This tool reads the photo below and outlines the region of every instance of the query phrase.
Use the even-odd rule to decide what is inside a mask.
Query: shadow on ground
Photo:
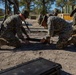
[[[23,43],[21,47],[13,49],[10,51],[31,51],[44,50],[58,50],[56,47],[56,44],[49,44],[51,45],[46,44],[36,43],[31,43],[27,45],[24,44]],[[70,46],[66,48],[62,49],[59,50],[72,51],[70,52],[76,52],[76,47],[73,45]],[[5,49],[4,51],[8,50],[9,52],[10,50],[11,49]]]
[[[28,45],[23,45],[19,48],[13,50],[22,51],[31,51],[44,50],[59,50],[56,48],[56,44],[49,44],[51,45],[47,44],[35,43],[31,43]],[[72,52],[76,52],[76,47],[73,45],[72,45],[68,47],[61,50],[71,51]]]

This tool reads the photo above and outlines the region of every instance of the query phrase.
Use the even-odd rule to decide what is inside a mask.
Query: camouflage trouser
[[[67,47],[67,43],[68,41],[64,39],[61,41],[60,39],[57,43],[56,46],[59,50],[60,49]]]
[[[67,29],[63,29],[61,33],[59,35],[59,39],[56,45],[56,47],[60,49],[66,47],[67,47],[68,43],[67,45],[69,39],[72,35],[73,33],[73,29],[71,27],[67,27]]]
[[[40,18],[38,21],[39,25],[41,25],[41,23],[43,19],[44,18]]]
[[[15,47],[19,47],[21,44],[18,38],[14,37],[10,38],[11,39],[7,38],[0,38],[0,47],[3,45],[14,46]]]
[[[72,39],[68,41],[68,45],[69,44],[73,43],[76,47],[76,36],[74,36],[71,38]]]
[[[3,45],[7,45],[8,43],[4,38],[0,38],[0,47]]]
[[[18,38],[14,37],[13,39],[9,39],[8,41],[10,46],[19,47],[21,44]]]
[[[73,36],[71,40],[72,40],[72,42],[76,47],[76,36]]]
[[[56,47],[60,49],[65,48],[63,47],[67,47],[67,45],[71,45],[72,44],[76,46],[76,36],[74,36],[69,40],[64,40],[61,42],[62,41],[58,41]]]

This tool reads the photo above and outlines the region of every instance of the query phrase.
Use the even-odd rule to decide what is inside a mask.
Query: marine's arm
[[[48,25],[48,36],[50,36],[50,39],[52,37],[54,33],[54,29],[53,20],[49,18],[48,19],[47,23]]]
[[[24,27],[22,25],[21,28],[22,32],[26,35],[27,38],[29,38],[29,36],[26,31]]]
[[[71,12],[70,16],[71,18],[74,14],[75,12],[76,14],[76,9],[75,9]]]
[[[21,27],[23,26],[21,26],[22,24],[18,22],[16,24],[16,32],[18,37],[23,41],[25,40],[24,36],[22,35],[22,31]]]

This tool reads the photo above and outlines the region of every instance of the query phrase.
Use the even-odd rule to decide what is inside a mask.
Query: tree
[[[13,0],[14,6],[14,14],[20,13],[19,12],[19,1],[17,0]]]
[[[66,0],[56,0],[56,6],[60,7],[63,13],[63,7],[65,6],[66,2]]]
[[[4,10],[0,8],[0,16],[4,15]]]
[[[24,6],[24,8],[26,8],[30,13],[30,9],[32,1],[35,1],[33,0],[20,0],[20,6]]]
[[[72,9],[73,11],[75,4],[76,6],[76,0],[68,0],[67,4],[68,2],[68,5],[72,5]]]
[[[41,13],[46,14],[49,10],[50,9],[52,4],[53,4],[55,0],[36,0],[34,2],[37,6],[37,10],[38,8],[39,12],[43,12]]]
[[[63,13],[63,7],[66,5],[71,5],[73,10],[74,8],[74,7],[76,4],[76,0],[56,0],[56,5],[59,7],[61,7]]]
[[[19,10],[19,0],[0,0],[0,4],[1,3],[5,4],[5,14],[10,14],[11,12],[11,5],[14,5],[13,10],[14,8],[14,14],[17,14]]]

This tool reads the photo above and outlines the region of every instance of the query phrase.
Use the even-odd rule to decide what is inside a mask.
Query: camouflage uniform
[[[72,36],[73,28],[72,30],[72,25],[64,20],[65,19],[62,19],[56,16],[50,16],[48,19],[47,23],[48,25],[48,36],[52,37],[54,34],[54,32],[59,32],[58,35],[59,35],[59,39],[56,46],[59,48],[62,48],[66,46],[68,39]]]
[[[74,13],[73,18],[73,25],[76,25],[76,13]]]
[[[5,39],[6,40],[8,45],[14,46],[17,47],[21,45],[20,41],[19,40],[19,39],[24,40],[24,36],[22,34],[23,30],[22,32],[23,27],[22,26],[22,22],[19,16],[20,15],[13,15],[9,17],[4,21],[3,26],[4,24],[4,27],[0,37]],[[2,45],[1,39],[0,41],[0,45]],[[17,38],[16,36],[17,33]],[[4,44],[4,43],[3,42],[3,44]],[[6,44],[6,43],[5,42],[5,44]]]
[[[58,9],[55,8],[53,13],[55,13],[52,15],[57,16],[59,12]]]
[[[70,15],[70,17],[73,17],[73,25],[76,25],[76,8],[73,10],[72,11]]]
[[[38,18],[38,22],[40,26],[43,19],[43,15],[41,13]]]

